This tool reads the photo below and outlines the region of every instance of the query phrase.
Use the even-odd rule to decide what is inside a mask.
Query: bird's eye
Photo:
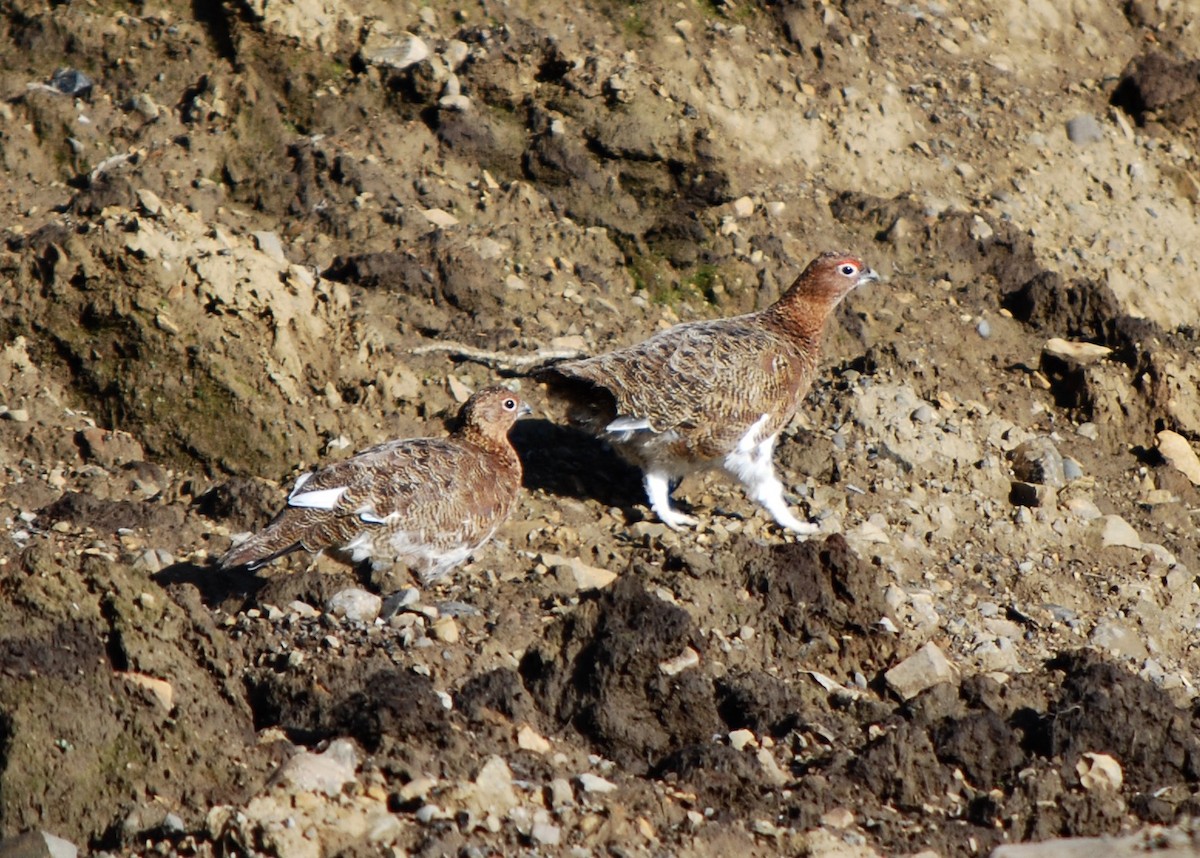
[[[846,262],[839,265],[838,269],[841,274],[848,277],[856,275],[859,271],[858,267],[852,263]]]
[[[503,408],[506,410],[511,411],[516,409],[517,405],[515,399],[510,398],[503,401]]]

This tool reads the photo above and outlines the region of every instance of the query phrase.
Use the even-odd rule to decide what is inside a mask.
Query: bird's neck
[[[505,459],[517,459],[516,453],[506,435],[484,429],[477,426],[468,424],[459,431],[458,435],[462,441],[487,452]]]
[[[794,340],[814,350],[819,347],[827,319],[834,307],[820,297],[800,294],[794,288],[789,290],[773,305],[764,312],[764,316],[770,324]]]

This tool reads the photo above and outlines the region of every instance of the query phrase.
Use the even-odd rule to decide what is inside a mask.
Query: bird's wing
[[[611,393],[616,403],[616,415],[606,428],[611,433],[685,429],[720,418],[752,423],[778,402],[794,400],[801,372],[800,359],[772,332],[755,323],[753,315],[680,325],[626,349],[553,367],[560,374],[585,380]]]
[[[325,467],[297,481],[288,499],[288,508],[322,510],[336,518],[351,518],[364,525],[380,524],[393,516],[418,518],[436,524],[445,516],[441,514],[461,493],[463,471],[477,471],[476,453],[444,439],[412,439],[381,444],[340,462]]]

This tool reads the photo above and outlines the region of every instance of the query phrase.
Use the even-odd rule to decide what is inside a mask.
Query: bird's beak
[[[532,407],[527,403],[523,402],[518,410],[518,418],[531,415],[533,411]]]
[[[880,280],[879,274],[871,268],[865,268],[860,274],[857,285],[861,286],[871,282],[876,282]]]

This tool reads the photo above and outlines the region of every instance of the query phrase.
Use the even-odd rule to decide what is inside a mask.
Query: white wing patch
[[[380,516],[373,506],[364,506],[355,511],[355,515],[363,522],[369,524],[384,524],[396,517],[395,514],[386,517]]]
[[[615,433],[620,432],[629,432],[641,430],[651,430],[652,426],[648,418],[631,416],[623,416],[615,419],[606,426],[606,431]]]
[[[298,481],[297,485],[288,499],[288,505],[292,507],[326,510],[333,510],[346,491],[348,487],[340,487],[304,492],[296,492],[303,485]]]

